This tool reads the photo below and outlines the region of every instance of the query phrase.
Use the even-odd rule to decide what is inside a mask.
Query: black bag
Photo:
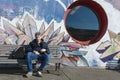
[[[26,56],[25,49],[22,45],[21,47],[15,49],[12,53],[12,59],[26,59]]]

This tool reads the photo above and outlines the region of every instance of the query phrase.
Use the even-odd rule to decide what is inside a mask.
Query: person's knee
[[[50,59],[49,57],[46,57],[45,62],[47,65],[49,63]]]
[[[51,56],[49,54],[47,58],[48,62],[51,60]]]
[[[31,56],[33,53],[32,52],[28,52],[27,54],[27,58],[31,57]]]
[[[47,60],[45,60],[41,62],[41,64],[46,65],[50,62]]]
[[[50,56],[48,55],[46,55],[45,58],[45,60],[50,60]]]

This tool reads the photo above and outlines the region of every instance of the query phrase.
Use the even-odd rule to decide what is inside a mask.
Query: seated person
[[[28,77],[32,76],[33,72],[32,65],[32,60],[38,59],[37,60],[39,61],[40,59],[41,64],[39,68],[37,70],[37,76],[42,76],[42,73],[41,73],[43,69],[48,63],[50,59],[50,53],[47,43],[45,42],[44,41],[41,37],[39,32],[38,31],[35,35],[35,39],[34,40],[29,43],[31,44],[29,44],[32,49],[32,51],[28,52],[27,53],[27,58],[28,72],[25,76]]]

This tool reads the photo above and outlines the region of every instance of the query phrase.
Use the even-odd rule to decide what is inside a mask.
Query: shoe
[[[39,70],[37,73],[37,76],[42,77],[42,74]]]
[[[25,74],[25,78],[26,76],[27,78],[32,76],[33,73],[31,72],[27,72],[29,73]]]

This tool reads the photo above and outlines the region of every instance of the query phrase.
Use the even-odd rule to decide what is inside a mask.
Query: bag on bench
[[[23,45],[25,46],[20,46],[20,47],[15,49],[12,53],[12,59],[26,59],[27,52],[31,52],[32,50],[32,48],[28,45]]]
[[[12,59],[25,59],[26,58],[25,53],[25,48],[23,46],[19,46],[21,47],[15,49],[12,53]]]

